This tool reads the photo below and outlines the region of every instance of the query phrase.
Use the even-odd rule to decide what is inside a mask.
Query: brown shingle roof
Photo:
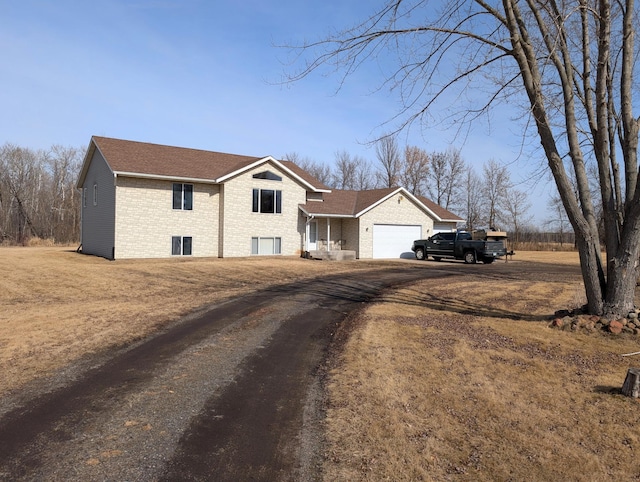
[[[301,206],[308,214],[319,215],[350,216],[355,215],[356,211],[357,198],[359,193],[358,191],[334,190],[329,193],[323,193],[323,202],[315,201],[311,201]]]
[[[196,179],[213,180],[247,166],[261,158],[177,147],[94,136],[92,140],[103,155],[114,172]]]
[[[386,188],[384,189],[379,189],[359,191],[335,190],[323,194],[323,202],[311,201],[301,205],[302,209],[311,215],[326,216],[355,216],[399,189],[397,188]],[[416,198],[436,215],[440,220],[453,221],[462,221],[462,219],[428,199],[421,196]]]
[[[422,196],[418,196],[416,197],[440,218],[440,219],[450,221],[464,221],[464,219],[454,214],[427,198]]]
[[[284,166],[291,170],[295,174],[319,190],[324,190],[328,191],[332,189],[317,180],[317,179],[294,163],[290,161],[280,160],[279,162]]]

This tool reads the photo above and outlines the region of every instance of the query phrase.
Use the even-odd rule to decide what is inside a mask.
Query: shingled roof
[[[279,161],[269,156],[255,157],[148,143],[103,137],[93,136],[85,159],[85,165],[80,175],[80,185],[88,167],[88,162],[93,156],[96,149],[100,152],[113,172],[117,175],[148,177],[160,177],[217,182],[264,160],[273,160],[319,192],[330,189],[293,163],[288,161]]]
[[[310,201],[300,206],[303,211],[310,215],[325,217],[357,217],[383,200],[398,192],[417,201],[418,204],[422,204],[424,209],[431,212],[438,221],[462,221],[464,220],[425,197],[415,197],[403,188],[394,187],[390,188],[358,191],[344,190],[333,190],[329,193],[323,194],[323,202]]]

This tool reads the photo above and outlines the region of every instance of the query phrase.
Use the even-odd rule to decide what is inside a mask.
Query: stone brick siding
[[[359,235],[360,239],[360,250],[358,257],[364,259],[373,258],[373,224],[422,225],[422,237],[430,236],[433,232],[433,221],[425,212],[420,209],[410,200],[405,196],[401,194],[396,194],[381,204],[370,210],[360,217]]]
[[[299,255],[302,249],[301,242],[304,237],[305,221],[299,213],[299,204],[305,203],[306,195],[306,189],[271,163],[266,163],[225,182],[223,189],[224,193],[223,219],[222,223],[223,235],[223,247],[221,257],[251,256],[251,237],[280,237],[282,244],[282,255]],[[282,190],[282,214],[252,213],[252,192],[253,188]],[[267,170],[282,177],[282,181],[278,181],[263,179],[254,179],[253,175]]]
[[[171,257],[172,236],[192,236],[192,257],[218,257],[219,194],[220,186],[208,184],[194,184],[192,210],[174,210],[172,206],[172,181],[155,180],[123,177],[118,177],[116,211],[116,258],[154,258]]]
[[[342,247],[343,250],[350,250],[356,252],[356,257],[359,258],[360,256],[359,241],[359,233],[360,219],[351,218],[353,219],[342,219],[342,236],[345,242],[345,243]]]

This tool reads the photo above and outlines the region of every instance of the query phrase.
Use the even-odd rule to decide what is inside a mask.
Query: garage
[[[402,225],[380,224],[373,224],[373,258],[377,259],[386,258],[413,258],[414,256],[411,250],[412,243],[416,239],[421,239],[421,235],[422,229],[420,225]]]

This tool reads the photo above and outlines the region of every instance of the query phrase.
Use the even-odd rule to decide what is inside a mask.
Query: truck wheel
[[[424,260],[425,258],[424,250],[422,249],[416,249],[415,254],[416,259],[419,260]]]
[[[442,258],[438,256],[434,256],[433,259],[437,262],[441,261],[442,259]]]
[[[490,264],[494,262],[495,258],[491,257],[484,257],[483,259],[483,263],[486,264]]]
[[[476,263],[476,255],[474,251],[468,251],[464,253],[464,262],[468,264],[472,264]]]

